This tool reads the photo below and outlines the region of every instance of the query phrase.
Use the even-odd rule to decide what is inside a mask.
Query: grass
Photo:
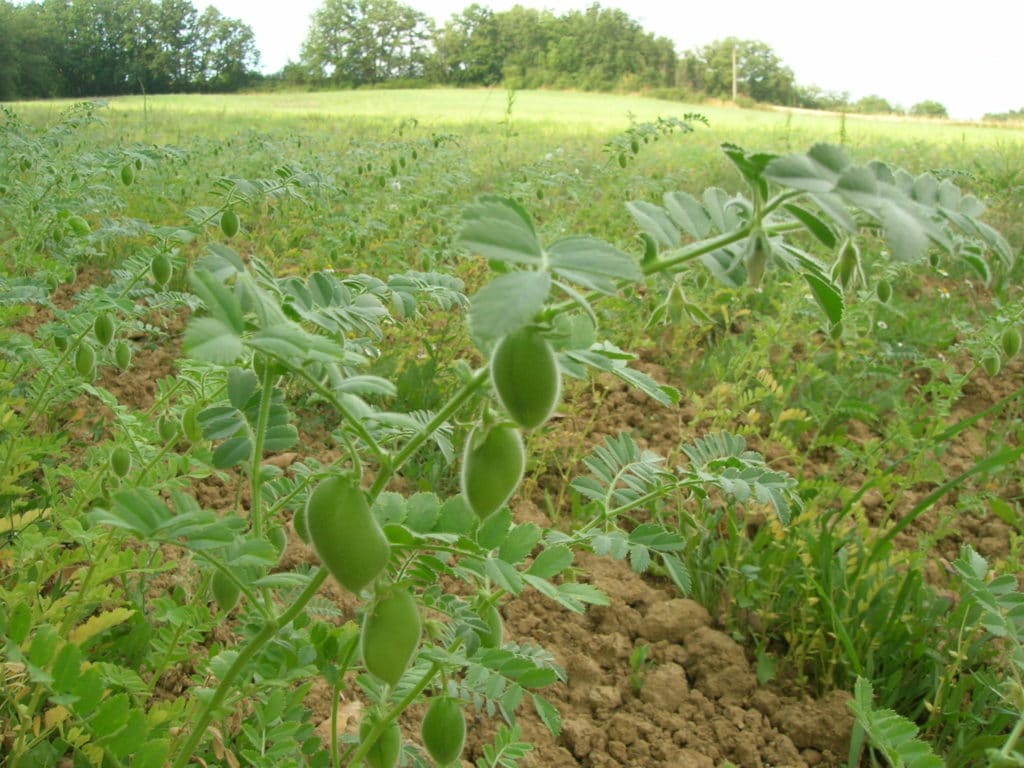
[[[151,125],[203,116],[207,127],[228,131],[239,129],[238,118],[258,119],[384,120],[392,122],[413,118],[428,127],[440,128],[473,125],[495,125],[505,121],[509,92],[499,88],[477,89],[437,89],[299,92],[295,91],[222,95],[171,95],[120,97],[106,100],[115,119],[143,111]],[[779,108],[741,109],[728,106],[688,104],[634,95],[534,90],[516,92],[512,110],[513,126],[527,125],[549,135],[595,136],[626,128],[631,114],[640,122],[696,111],[708,117],[717,134],[731,140],[763,134],[839,141],[844,119],[837,114]],[[891,116],[846,115],[845,126],[848,142],[857,145],[877,140],[903,142],[923,141],[945,146],[979,147],[1024,140],[1024,128],[1008,127]],[[50,118],[71,101],[15,103],[13,107]]]

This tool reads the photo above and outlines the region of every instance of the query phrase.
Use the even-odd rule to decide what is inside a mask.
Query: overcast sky
[[[843,0],[632,0],[628,3],[608,0],[603,7],[620,7],[649,30],[673,40],[679,53],[725,37],[760,40],[770,45],[796,76],[798,83],[835,91],[849,91],[854,100],[875,93],[904,108],[929,98],[943,103],[954,118],[974,119],[986,112],[1000,112],[1024,107],[1024,45],[1021,40],[1024,5],[1018,0]],[[216,0],[212,4],[228,16],[240,19],[253,27],[265,72],[276,72],[289,60],[297,60],[312,14],[323,0]],[[471,4],[472,0],[410,0],[405,3],[442,23]],[[592,0],[521,0],[518,4],[561,12],[586,8]],[[500,12],[518,3],[514,0],[479,0],[480,4]]]

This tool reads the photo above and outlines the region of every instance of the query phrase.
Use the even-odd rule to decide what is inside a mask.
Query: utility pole
[[[732,100],[734,104],[737,100],[738,92],[738,76],[737,53],[737,46],[734,44],[732,51]]]

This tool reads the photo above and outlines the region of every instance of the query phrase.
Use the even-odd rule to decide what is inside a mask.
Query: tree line
[[[0,0],[0,101],[16,98],[75,97],[145,93],[234,91],[253,82],[260,57],[251,27],[224,15],[211,5],[200,14],[189,0],[45,0],[20,5]]]
[[[316,87],[408,86],[426,85],[578,88],[586,90],[643,90],[687,100],[732,97],[734,57],[737,71],[737,93],[745,100],[791,106],[869,112],[902,112],[880,97],[870,96],[853,103],[849,95],[798,85],[793,72],[765,42],[728,38],[679,54],[671,40],[647,31],[624,11],[595,5],[561,14],[518,6],[498,13],[475,2],[440,25],[401,0],[324,0],[314,14],[298,60],[266,78],[257,72],[259,57],[251,27],[210,7],[200,14],[189,0],[40,0],[22,5],[0,0],[0,100],[58,96],[80,97],[134,93],[231,91],[254,85]],[[944,117],[946,108],[934,101],[912,106],[910,113]]]

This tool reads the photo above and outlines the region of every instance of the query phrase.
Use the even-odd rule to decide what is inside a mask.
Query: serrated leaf
[[[74,690],[74,687],[81,672],[82,654],[78,644],[71,642],[63,644],[54,661],[52,671],[54,691],[58,693],[68,693]]]
[[[543,579],[550,579],[559,574],[572,565],[574,558],[572,550],[563,544],[548,547],[538,554],[531,566],[527,569],[527,573]]]
[[[129,530],[143,538],[148,538],[162,525],[172,517],[171,512],[164,501],[152,491],[145,489],[128,489],[115,493],[111,510],[95,509],[89,514],[93,521]]]
[[[650,565],[650,551],[647,547],[637,544],[633,544],[630,548],[629,557],[631,568],[634,573],[642,574],[646,572]]]
[[[477,533],[477,541],[480,546],[488,550],[498,548],[508,534],[512,521],[512,513],[506,508],[491,515],[482,522]]]
[[[463,224],[457,242],[464,247],[491,260],[515,263],[536,264],[542,262],[543,252],[529,214],[521,205],[512,200],[495,196],[483,196],[463,210]]]
[[[615,293],[618,288],[616,281],[636,282],[642,279],[643,273],[633,257],[599,239],[581,236],[564,238],[552,244],[547,250],[553,272],[558,275],[587,288],[609,294]]]
[[[490,557],[484,563],[485,574],[498,586],[513,595],[517,595],[522,592],[524,585],[522,577],[512,565],[498,558]]]
[[[184,334],[183,347],[185,352],[199,359],[218,364],[228,364],[234,362],[241,355],[243,348],[241,337],[229,325],[215,317],[201,317],[191,319]]]
[[[212,317],[220,321],[225,325],[236,335],[241,335],[245,329],[243,313],[240,301],[233,291],[229,288],[215,275],[204,270],[193,270],[189,275],[189,280],[194,292],[200,297]]]
[[[531,694],[531,700],[534,706],[536,713],[541,721],[553,736],[557,737],[561,733],[562,721],[560,714],[556,708],[548,701],[542,697],[536,694]]]
[[[543,535],[543,530],[535,524],[531,523],[514,526],[499,548],[499,557],[508,563],[517,564],[523,561],[533,550],[540,541]]]
[[[229,369],[227,379],[227,391],[229,400],[236,409],[243,409],[255,393],[259,385],[258,379],[253,370],[237,368]]]
[[[424,533],[433,529],[440,514],[440,502],[435,494],[428,492],[421,492],[412,495],[405,501],[406,513],[406,524],[415,532]]]
[[[89,718],[89,724],[94,737],[98,740],[104,739],[114,734],[124,727],[128,719],[129,713],[129,700],[127,694],[119,693],[110,696],[103,700]]]
[[[682,561],[675,555],[668,553],[661,553],[661,558],[670,577],[680,591],[683,596],[689,596],[692,589],[692,577],[690,571]]]
[[[250,437],[246,435],[230,438],[219,445],[214,451],[212,457],[212,464],[219,469],[228,469],[251,459],[253,447],[253,443]]]
[[[627,367],[624,361],[635,357],[606,342],[601,345],[596,345],[590,350],[580,350],[567,353],[568,358],[610,373],[628,383],[663,405],[669,406],[679,403],[680,393],[675,387],[660,384],[643,372]]]
[[[598,588],[592,585],[572,582],[567,582],[557,586],[563,597],[578,601],[586,604],[602,606],[606,606],[610,605],[610,601],[607,595]]]
[[[680,235],[679,231],[664,210],[658,206],[644,201],[626,202],[627,209],[642,230],[651,235],[658,244],[668,247],[673,247],[679,245]]]
[[[136,611],[125,608],[117,608],[93,616],[70,632],[68,638],[70,642],[80,646],[102,632],[115,626],[122,624],[134,615]]]
[[[543,308],[550,292],[551,278],[547,272],[516,272],[498,276],[479,291],[471,299],[469,321],[471,332],[476,341],[485,345],[527,325]]]

